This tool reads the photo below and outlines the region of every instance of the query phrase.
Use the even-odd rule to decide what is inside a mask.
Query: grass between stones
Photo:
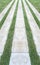
[[[40,22],[37,17],[32,10],[26,0],[25,1],[29,8],[37,24],[40,29]]]
[[[25,25],[27,37],[28,42],[29,52],[31,63],[31,65],[40,65],[40,62],[39,57],[36,50],[36,46],[35,46],[33,38],[31,28],[30,30],[30,26],[28,22],[28,18],[27,18],[24,6],[23,1],[22,0],[22,6],[24,17]]]
[[[14,14],[14,16],[10,27],[8,35],[5,46],[2,56],[1,55],[0,65],[9,65],[10,58],[11,54],[12,43],[14,32],[16,19],[18,7],[19,0],[18,0]]]
[[[7,16],[8,16],[9,11],[11,10],[13,3],[14,5],[15,0],[14,1],[10,7],[7,12],[4,16],[0,23],[0,30],[5,21]]]
[[[40,0],[29,0],[35,7],[40,13]]]
[[[4,8],[12,1],[10,0],[0,0],[0,14]]]

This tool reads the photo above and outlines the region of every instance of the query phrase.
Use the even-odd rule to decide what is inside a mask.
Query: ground
[[[5,4],[2,5],[1,3],[0,10],[0,65],[6,65],[4,64],[9,65],[40,65],[40,12],[39,14],[40,9],[38,12],[39,7],[37,10],[36,7],[38,7],[37,4],[35,8],[35,4],[33,7],[33,4],[28,0],[10,0],[6,1],[6,0],[5,1]],[[3,4],[4,1],[2,0],[1,0]]]

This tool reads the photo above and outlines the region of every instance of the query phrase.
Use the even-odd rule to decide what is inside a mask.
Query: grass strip
[[[39,57],[36,50],[36,46],[35,46],[33,38],[31,28],[30,30],[30,26],[28,22],[28,18],[27,18],[24,6],[23,1],[22,0],[22,6],[24,17],[25,25],[27,37],[28,42],[29,52],[31,63],[31,65],[40,65],[40,62]]]
[[[34,5],[32,6],[36,6],[35,7],[38,11],[40,14],[40,0],[28,0]]]
[[[12,7],[13,3],[14,5],[15,0],[14,1],[10,7],[7,12],[4,16],[0,23],[0,30],[2,26],[3,25],[5,20],[8,15],[9,12]]]
[[[12,1],[10,0],[0,0],[0,14],[4,8]]]
[[[9,65],[10,58],[11,54],[12,43],[14,32],[16,19],[18,7],[18,2],[20,1],[18,0],[14,14],[14,16],[10,27],[7,40],[5,46],[4,51],[2,57],[1,55],[0,65]]]
[[[34,13],[29,5],[26,0],[25,1],[29,8],[37,24],[40,29],[40,22],[37,17]]]

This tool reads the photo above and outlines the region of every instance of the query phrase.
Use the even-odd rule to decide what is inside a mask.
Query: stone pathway
[[[19,4],[17,16],[16,22],[14,35],[13,40],[12,51],[10,60],[10,64],[9,65],[13,64],[11,65],[13,65],[14,62],[14,65],[18,64],[19,65],[25,65],[23,64],[27,65],[25,64],[30,65],[30,62],[29,53],[27,53],[28,51],[28,44],[26,36],[25,27],[23,16],[22,7],[21,0],[19,2]],[[20,16],[19,17],[19,15],[20,15]],[[13,60],[13,61],[12,62],[12,60]]]

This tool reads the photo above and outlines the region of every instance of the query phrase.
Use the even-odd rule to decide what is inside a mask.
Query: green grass
[[[7,3],[8,5],[11,0],[0,0],[0,13],[1,13],[3,9],[7,6]]]
[[[12,44],[14,32],[16,19],[17,14],[18,6],[19,1],[18,0],[16,7],[14,14],[14,16],[9,30],[8,37],[6,41],[6,42],[3,54],[2,54],[0,62],[0,65],[9,65],[10,58],[11,54]]]
[[[29,0],[35,7],[40,13],[40,0]]]
[[[37,24],[40,29],[40,22],[37,17],[32,10],[26,0],[25,1],[29,8]]]
[[[24,19],[26,31],[28,43],[29,52],[31,63],[31,65],[40,65],[40,62],[39,57],[37,53],[35,44],[33,39],[32,32],[30,26],[28,22],[28,19],[26,15],[25,8],[22,0],[22,5],[24,17]]]
[[[10,11],[15,1],[15,0],[14,1],[10,7],[7,12],[4,16],[0,23],[0,30],[2,26],[4,24],[5,20],[8,15],[8,14]]]

